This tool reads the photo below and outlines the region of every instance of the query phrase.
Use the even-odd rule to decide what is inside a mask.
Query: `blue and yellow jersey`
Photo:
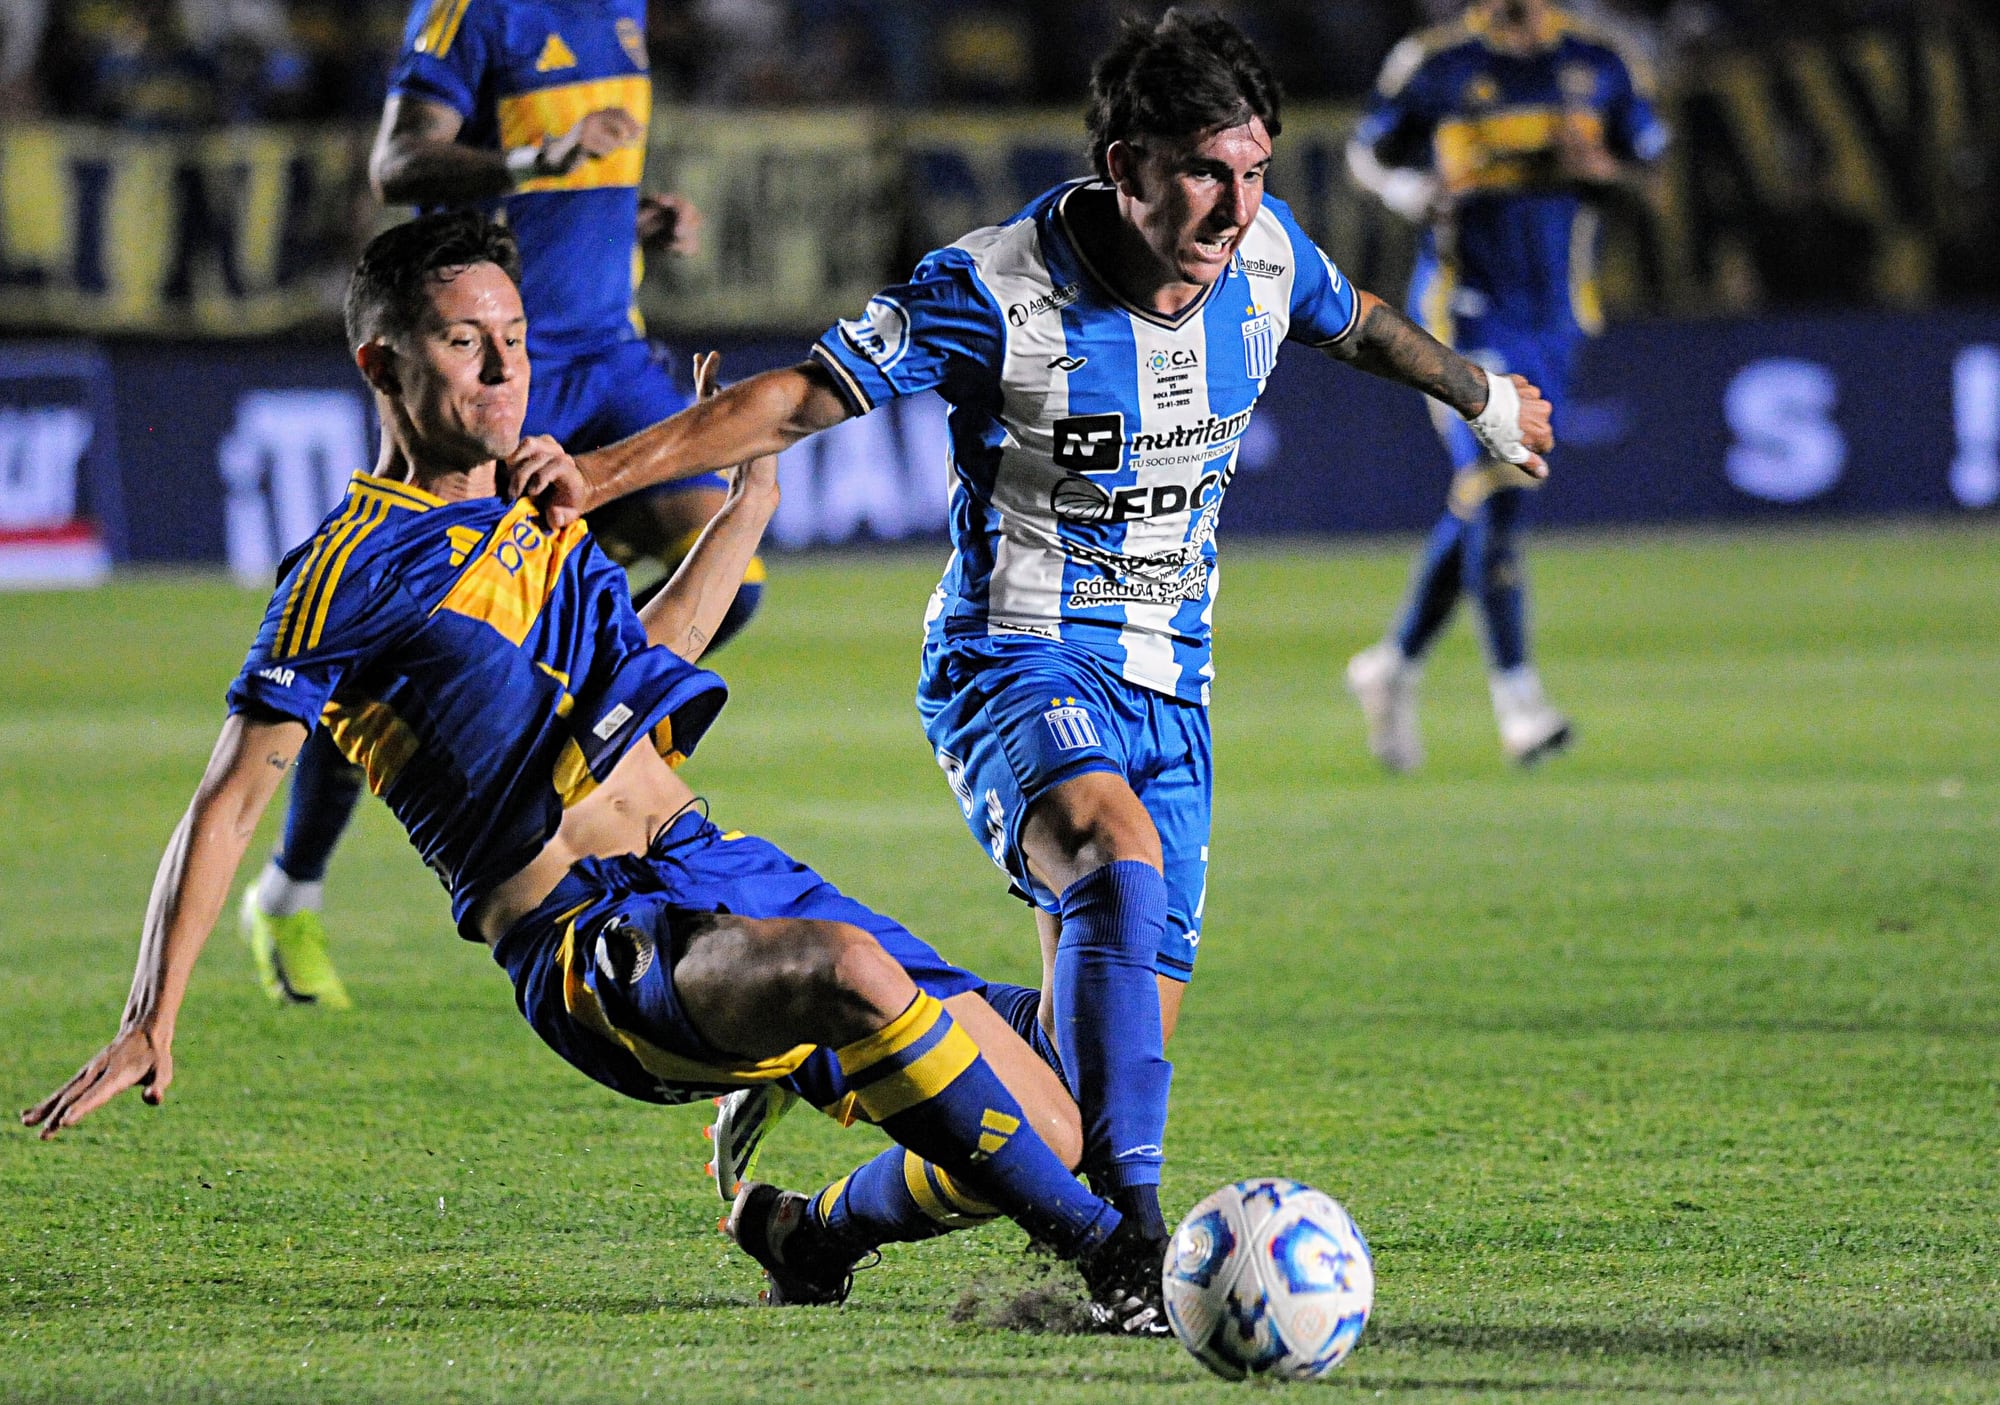
[[[253,709],[327,727],[342,752],[359,766],[452,894],[454,917],[470,940],[466,914],[492,886],[522,868],[555,832],[565,809],[588,795],[632,746],[648,740],[672,763],[691,752],[727,698],[721,679],[646,641],[620,569],[601,553],[581,522],[550,533],[526,504],[491,497],[450,503],[407,484],[357,473],[344,502],[281,564],[279,584],[241,673],[227,692],[231,711]]]
[[[652,95],[645,42],[645,0],[416,0],[390,82],[391,93],[446,105],[464,118],[458,140],[479,147],[505,151],[565,133],[590,111],[623,106],[644,128],[650,117]],[[641,331],[633,298],[641,269],[635,227],[645,151],[642,143],[595,160],[583,159],[566,175],[529,180],[500,202],[520,244],[530,357],[561,360],[631,338]]]
[[[1554,329],[1569,323],[1594,332],[1599,321],[1595,290],[1596,220],[1579,190],[1558,177],[1556,147],[1566,125],[1598,138],[1620,159],[1650,161],[1662,154],[1668,137],[1648,98],[1646,81],[1611,43],[1556,11],[1537,51],[1518,57],[1494,49],[1477,14],[1406,39],[1390,55],[1356,137],[1388,165],[1430,169],[1453,200],[1449,219],[1424,232],[1419,276],[1442,297],[1462,297],[1469,313],[1490,314],[1525,326]]]

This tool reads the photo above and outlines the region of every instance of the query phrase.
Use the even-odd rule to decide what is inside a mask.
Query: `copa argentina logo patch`
[[[1101,743],[1089,713],[1085,708],[1076,704],[1073,698],[1054,700],[1058,704],[1043,713],[1043,718],[1058,749],[1064,751],[1101,747]]]
[[[910,326],[908,314],[895,299],[880,295],[870,299],[860,317],[839,322],[840,333],[852,348],[886,372],[902,360],[910,346]]]

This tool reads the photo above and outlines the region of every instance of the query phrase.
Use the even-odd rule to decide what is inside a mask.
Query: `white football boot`
[[[1490,689],[1501,743],[1509,759],[1525,767],[1567,749],[1574,737],[1571,721],[1547,700],[1537,671],[1528,664],[1515,669],[1489,674]]]
[[[1351,657],[1345,669],[1346,686],[1359,704],[1367,724],[1369,750],[1380,762],[1391,771],[1409,772],[1421,765],[1423,754],[1416,716],[1416,689],[1421,673],[1421,664],[1407,658],[1393,640],[1385,640]]]

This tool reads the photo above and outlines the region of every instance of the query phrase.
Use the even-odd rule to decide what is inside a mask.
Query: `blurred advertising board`
[[[1586,350],[1574,397],[1559,422],[1553,478],[1534,503],[1540,522],[1578,527],[1812,521],[1851,516],[1982,513],[2000,506],[2000,312],[1916,317],[1871,316],[1643,323],[1616,328]],[[101,574],[103,560],[223,564],[248,585],[268,583],[277,560],[337,501],[349,472],[372,466],[377,439],[371,403],[337,342],[0,344],[0,563],[10,547],[62,547],[78,579]],[[1448,468],[1419,397],[1297,347],[1282,356],[1243,442],[1224,517],[1228,537],[1410,532],[1427,528],[1442,504]],[[944,406],[928,395],[897,403],[800,444],[780,458],[784,501],[770,536],[779,549],[942,539],[950,479]],[[722,341],[730,377],[802,359],[805,340]]]
[[[124,546],[124,513],[113,465],[111,377],[105,355],[92,345],[74,343],[0,344],[0,589],[41,588],[94,584],[108,576],[114,548]]]
[[[0,125],[0,326],[238,338],[288,328],[332,315],[374,211],[364,184],[366,134],[343,128],[243,127],[196,135],[127,132],[81,124],[9,121]]]

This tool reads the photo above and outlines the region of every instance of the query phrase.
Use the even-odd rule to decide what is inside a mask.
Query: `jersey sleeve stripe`
[[[851,412],[857,416],[868,413],[876,407],[851,373],[822,345],[814,344],[809,355],[832,374],[835,390],[846,403]]]
[[[1337,345],[1353,333],[1359,323],[1361,306],[1359,289],[1356,289],[1349,321],[1338,334],[1325,340],[1308,344],[1317,349],[1324,349]]]
[[[300,565],[277,634],[274,658],[281,659],[294,655],[302,648],[306,621],[310,615],[328,559],[365,507],[365,500],[358,495],[353,495],[345,511],[322,531],[312,550]]]
[[[427,23],[415,46],[417,51],[439,59],[445,56],[457,34],[471,0],[434,0]]]
[[[355,549],[387,517],[391,509],[387,503],[377,499],[370,499],[368,511],[346,542],[331,559],[326,580],[315,606],[306,647],[310,649],[318,647],[343,570]]]

